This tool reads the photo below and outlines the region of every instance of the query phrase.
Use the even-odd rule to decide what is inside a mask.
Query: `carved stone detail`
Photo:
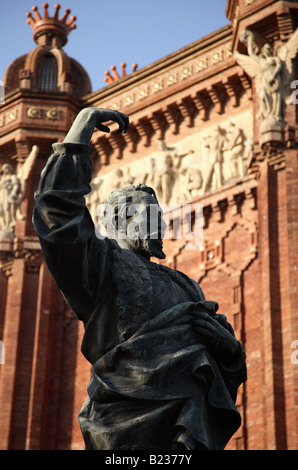
[[[105,200],[116,180],[123,183],[146,184],[154,188],[161,203],[166,204],[180,204],[201,196],[211,191],[216,191],[224,185],[229,184],[244,177],[247,173],[251,151],[252,120],[251,113],[245,113],[242,118],[237,118],[237,124],[232,121],[225,122],[221,125],[213,126],[200,133],[194,134],[172,147],[163,139],[157,140],[159,148],[143,159],[135,161],[128,165],[123,157],[123,163],[117,168],[119,175],[109,172],[94,174],[94,178],[99,177],[103,179],[103,184],[100,190]],[[154,131],[156,137],[164,135],[164,130],[170,126],[178,126],[178,121],[173,118],[177,109],[172,107],[173,114],[168,110],[149,116],[150,121],[145,119],[131,126],[131,133],[122,136],[121,141],[117,139],[117,135],[113,133],[108,137],[101,137],[93,144],[103,159],[102,164],[109,164],[109,153],[121,158],[125,145],[125,151],[133,152],[139,140],[149,144]],[[235,213],[238,213],[237,205],[234,205]],[[180,119],[184,118],[179,109]],[[127,175],[126,181],[123,175]],[[197,111],[192,108],[193,113]],[[113,159],[113,164],[117,161]]]
[[[240,35],[240,41],[247,46],[248,56],[235,51],[234,57],[241,67],[254,79],[256,89],[259,99],[259,110],[258,117],[261,121],[260,128],[260,142],[262,146],[272,142],[284,145],[285,107],[288,104],[290,83],[292,79],[293,71],[293,60],[296,56],[298,51],[298,27],[291,38],[274,52],[272,46],[268,43],[263,44],[260,53],[255,52],[254,46],[257,42],[257,37],[252,31],[246,30]]]
[[[109,142],[114,152],[117,159],[122,159],[123,155],[123,151],[125,144],[125,140],[122,134],[111,133],[108,137]]]
[[[164,114],[162,111],[152,113],[150,117],[149,115],[149,120],[155,132],[156,138],[159,140],[164,140],[165,133],[167,126],[168,128],[168,123]]]
[[[219,114],[223,114],[225,102],[227,97],[227,93],[225,87],[222,83],[218,83],[211,86],[208,90],[209,95],[217,113]]]
[[[181,114],[182,118],[186,120],[186,126],[189,127],[193,127],[194,125],[194,119],[197,113],[197,109],[195,104],[191,97],[187,97],[178,102],[177,105]]]
[[[42,117],[42,109],[41,107],[33,106],[29,106],[31,107],[27,108],[27,115],[29,118],[36,119],[41,119]]]
[[[237,221],[231,223],[231,225],[226,229],[225,233],[221,234],[221,238],[217,240],[204,240],[204,244],[200,248],[200,272],[199,283],[206,274],[208,270],[215,268],[226,273],[228,276],[235,277],[240,276],[257,256],[258,248],[257,226],[256,223],[242,218],[238,218]],[[226,241],[231,233],[232,233],[236,230],[241,230],[247,232],[247,240],[248,242],[245,256],[239,258],[236,264],[231,264],[225,249]],[[240,302],[239,296],[234,303]],[[239,282],[236,282],[236,286],[239,286]]]
[[[169,125],[171,129],[173,134],[178,134],[179,132],[179,126],[181,122],[182,118],[182,115],[180,111],[178,106],[174,105],[170,105],[172,106],[168,106],[165,110],[163,110],[166,120]]]
[[[154,132],[152,125],[149,120],[145,119],[141,119],[136,123],[134,124],[140,136],[144,141],[144,145],[145,147],[149,147],[150,146],[151,138]]]
[[[133,153],[136,152],[137,144],[139,140],[140,136],[137,130],[136,126],[132,126],[134,125],[130,126],[126,134],[123,135],[125,141],[128,145],[128,147],[129,151]]]
[[[22,220],[24,217],[21,211],[21,204],[26,194],[27,186],[27,182],[40,149],[34,145],[24,164],[20,166],[17,173],[10,164],[4,163],[1,168],[0,181],[0,239],[13,238],[14,230],[17,220]]]
[[[201,119],[205,121],[208,120],[209,116],[209,110],[212,103],[211,97],[207,91],[208,90],[203,90],[199,92],[194,96],[192,96],[192,98],[200,114],[203,113],[201,117]]]
[[[1,253],[0,260],[0,269],[4,274],[7,278],[8,277],[12,275],[13,262],[13,258],[10,256],[6,256],[8,257],[3,256],[3,253]]]

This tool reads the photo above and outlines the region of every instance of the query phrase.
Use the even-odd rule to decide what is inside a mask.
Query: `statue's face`
[[[2,173],[5,174],[11,174],[13,173],[12,170],[8,164],[4,164],[1,169]]]
[[[139,251],[148,256],[152,256],[160,259],[164,259],[165,255],[163,251],[163,238],[166,225],[162,216],[162,211],[156,199],[149,194],[140,192],[136,196],[135,200],[127,206],[126,229],[126,239],[132,250]]]
[[[117,240],[121,244],[121,240],[125,241],[125,245],[131,250],[142,253],[147,257],[156,257],[162,259],[166,258],[163,249],[163,238],[166,225],[162,216],[162,211],[155,197],[143,191],[134,191],[125,200],[125,196],[121,197],[115,211],[115,206],[109,206],[105,212],[104,218],[102,221],[107,230],[108,236]]]

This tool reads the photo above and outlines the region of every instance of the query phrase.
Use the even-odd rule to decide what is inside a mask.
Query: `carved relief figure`
[[[150,161],[146,171],[136,176],[135,180],[139,183],[149,185],[155,188],[157,188],[158,184],[158,179],[156,167],[156,162],[154,158],[150,158]]]
[[[103,188],[105,182],[107,186],[109,191],[115,190],[124,185],[129,184],[133,184],[135,177],[131,173],[130,167],[124,168],[126,169],[120,168],[115,169],[110,179],[106,177],[109,175],[102,176],[98,176],[92,179],[91,186],[91,191],[86,197],[86,203],[90,212],[93,218],[96,214],[98,205],[102,204],[104,200],[103,193],[104,193]]]
[[[108,173],[99,177],[93,179],[91,183],[92,192],[86,196],[86,200],[89,210],[94,218],[97,205],[102,203],[105,197],[109,192],[117,189],[122,186],[129,184],[146,184],[152,186],[158,195],[160,201],[164,204],[170,204],[173,197],[173,191],[175,191],[175,198],[178,199],[178,192],[180,187],[181,169],[182,159],[187,155],[193,153],[193,149],[186,152],[177,152],[175,148],[168,148],[164,141],[160,140],[159,145],[160,151],[158,157],[154,156],[145,160],[143,165],[131,165],[123,167],[119,167]],[[199,187],[200,176],[198,170],[192,169],[186,176],[185,171],[183,177],[188,178],[188,186],[191,192]],[[99,196],[99,190],[100,188],[101,198]]]
[[[254,52],[253,46],[254,36],[252,32],[247,30],[241,35],[240,40],[247,45],[248,56],[237,52],[233,55],[239,64],[251,77],[255,78],[256,89],[260,97],[260,109],[259,118],[263,119],[272,118],[277,121],[284,121],[284,107],[285,101],[290,92],[289,87],[293,70],[292,59],[294,59],[298,51],[298,28],[288,42],[279,48],[274,55],[272,46],[268,43],[263,46],[259,55]]]
[[[111,191],[118,189],[120,187],[121,187],[123,179],[123,173],[122,169],[118,168],[114,171],[111,184]]]
[[[178,175],[182,160],[185,156],[192,152],[192,150],[186,153],[180,154],[176,153],[175,149],[171,149],[167,147],[163,140],[159,141],[160,148],[162,151],[161,162],[161,166],[157,169],[156,189],[159,199],[165,204],[169,204],[172,194],[173,186]]]
[[[228,156],[228,167],[230,171],[230,178],[240,177],[244,176],[246,172],[245,157],[245,137],[242,129],[237,126],[234,122],[230,122],[230,123],[226,131],[226,139],[224,145],[224,150]]]
[[[1,169],[0,190],[0,230],[9,230],[14,228],[16,221],[16,214],[21,198],[21,183],[19,179],[15,174],[12,168],[9,164],[3,164]]]
[[[173,166],[173,162],[172,157],[163,141],[160,141],[160,146],[162,150],[162,162],[161,166],[158,171],[157,175],[158,177],[156,189],[159,197],[159,199],[163,201],[163,203],[168,204],[171,196],[172,190],[172,186],[174,182],[176,174]]]
[[[182,203],[206,192],[218,188],[233,179],[242,177],[246,174],[248,153],[249,149],[246,145],[246,134],[243,129],[243,119],[236,122],[228,122],[207,131],[205,137],[200,133],[196,136],[181,142],[179,149],[174,147],[168,147],[164,141],[159,141],[159,150],[139,162],[119,167],[104,175],[101,175],[102,181],[100,186],[100,178],[93,180],[91,184],[93,191],[86,197],[88,208],[94,218],[96,205],[102,204],[109,192],[127,184],[145,184],[153,187],[162,204]],[[247,129],[247,117],[245,120]]]
[[[201,172],[198,168],[190,167],[182,167],[180,173],[180,182],[179,199],[182,201],[186,201],[191,199],[199,194],[199,190],[202,186],[203,181]]]
[[[39,149],[37,146],[33,146],[31,151],[24,164],[20,168],[16,174],[10,165],[6,163],[2,165],[1,169],[0,188],[0,231],[8,233],[13,233],[17,218],[18,219],[22,219],[23,217],[20,206],[25,196],[27,187],[27,182],[37,156]]]
[[[128,167],[124,170],[123,179],[123,185],[128,184],[133,184],[135,179],[135,177],[131,174],[131,170],[130,167]]]
[[[203,191],[204,193],[209,190],[216,189],[222,185],[223,183],[222,169],[223,157],[224,131],[217,125],[213,130],[209,131],[209,133],[203,137],[203,157],[207,165],[208,170],[205,179],[204,178]]]
[[[146,184],[155,187],[157,186],[156,179],[156,163],[154,158],[150,158],[150,169],[148,173],[146,173],[144,180],[144,184]]]

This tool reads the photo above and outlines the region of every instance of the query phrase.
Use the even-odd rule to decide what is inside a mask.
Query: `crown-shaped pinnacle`
[[[27,23],[30,25],[34,32],[34,36],[33,36],[35,40],[42,32],[50,29],[53,33],[56,29],[56,32],[60,31],[60,36],[63,32],[64,39],[64,43],[66,42],[67,34],[76,28],[76,16],[72,16],[68,18],[71,11],[70,9],[66,9],[62,17],[59,20],[59,11],[61,7],[59,3],[54,5],[55,11],[54,15],[51,17],[48,12],[49,7],[48,3],[43,3],[42,7],[44,8],[43,17],[42,17],[38,10],[38,6],[33,6],[32,9],[34,17],[30,11],[26,15],[27,19]]]
[[[48,6],[50,6],[46,3],[45,3],[42,5],[44,9],[44,19],[48,19],[49,17],[48,10]]]
[[[104,81],[108,84],[110,84],[122,78],[127,76],[126,67],[126,63],[123,62],[120,64],[122,73],[122,77],[118,74],[117,69],[115,65],[113,65],[109,68],[112,70],[112,76],[109,71],[105,71],[105,76]],[[135,72],[137,69],[137,64],[135,63],[133,64],[132,65],[132,72]]]
[[[34,11],[35,21],[38,21],[42,19],[38,11],[38,7],[37,6],[33,6],[32,9],[33,13]]]
[[[61,7],[59,4],[55,4],[54,6],[55,10],[55,13],[53,18],[56,20],[58,20],[59,15],[59,11]]]

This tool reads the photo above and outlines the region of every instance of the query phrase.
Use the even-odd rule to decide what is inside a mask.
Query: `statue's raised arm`
[[[54,153],[50,156],[45,167],[42,172],[35,196],[36,204],[33,215],[33,222],[40,240],[46,262],[56,282],[70,305],[80,319],[86,322],[93,311],[96,299],[102,288],[104,281],[104,275],[101,271],[106,264],[107,253],[105,240],[99,240],[96,236],[93,220],[86,206],[85,197],[91,191],[92,167],[90,157],[95,148],[89,145],[95,127],[104,132],[109,132],[108,123],[113,122],[118,124],[118,133],[127,131],[129,124],[128,116],[113,110],[93,108],[85,108],[79,112],[63,142],[53,144]]]
[[[234,57],[239,64],[250,77],[257,77],[261,70],[260,57],[254,52],[253,45],[253,41],[254,37],[252,32],[246,29],[240,36],[240,41],[247,46],[248,55],[242,54],[237,51],[234,53]]]
[[[89,144],[94,130],[96,128],[103,132],[110,132],[109,126],[102,124],[105,122],[112,121],[117,123],[119,127],[116,133],[126,133],[129,127],[129,120],[128,116],[115,110],[100,108],[84,108],[77,116],[64,140],[65,143],[70,143]]]

